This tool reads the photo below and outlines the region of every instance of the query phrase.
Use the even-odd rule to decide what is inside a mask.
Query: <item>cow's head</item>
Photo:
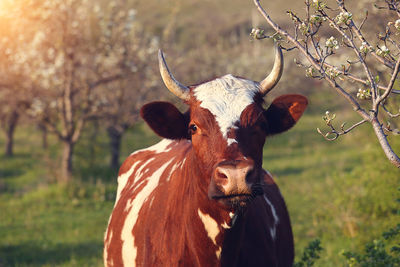
[[[301,116],[307,105],[307,99],[300,95],[283,95],[275,99],[267,110],[263,108],[263,98],[277,83],[281,76],[283,68],[283,58],[281,49],[277,45],[273,71],[261,82],[252,81],[230,75],[224,76],[199,85],[186,87],[177,81],[170,72],[161,51],[159,53],[160,72],[166,87],[189,105],[189,111],[183,114],[173,105],[167,102],[152,102],[142,107],[141,115],[153,130],[162,137],[170,139],[190,139],[201,174],[199,177],[207,177],[209,198],[217,201],[229,207],[242,206],[255,192],[262,179],[262,152],[264,143],[267,136],[284,132],[293,126]]]

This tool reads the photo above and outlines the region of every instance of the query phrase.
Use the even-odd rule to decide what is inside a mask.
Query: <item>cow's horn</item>
[[[190,96],[189,93],[189,88],[183,85],[176,80],[169,70],[169,69],[164,58],[163,52],[159,49],[158,56],[160,73],[164,83],[167,88],[174,94],[178,97],[184,100],[188,100]]]
[[[283,70],[284,63],[282,51],[279,45],[277,43],[275,46],[275,59],[272,71],[271,72],[264,80],[260,82],[260,92],[262,95],[266,95],[269,91],[271,91],[276,84],[277,84],[281,77]]]

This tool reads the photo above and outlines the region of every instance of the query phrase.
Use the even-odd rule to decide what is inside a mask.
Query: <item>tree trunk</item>
[[[38,125],[38,126],[41,132],[42,136],[42,148],[46,150],[48,147],[48,134],[47,127],[45,125],[41,124]]]
[[[108,135],[110,139],[110,150],[111,154],[110,163],[110,168],[114,170],[118,170],[120,166],[120,164],[119,160],[121,143],[123,131],[119,131],[119,130],[112,126],[111,126],[107,128]]]
[[[96,145],[98,145],[97,137],[99,132],[99,122],[98,120],[94,120],[93,123],[93,128],[91,131],[88,147],[89,153],[89,167],[92,168],[94,167],[96,160],[96,148],[95,150]]]
[[[68,183],[70,181],[72,173],[72,158],[74,146],[74,143],[70,140],[64,140],[63,143],[63,150],[61,166],[61,174],[60,181],[64,183]]]
[[[13,150],[14,138],[15,128],[16,128],[19,117],[19,113],[17,111],[13,111],[10,115],[10,116],[6,122],[5,128],[6,136],[6,141],[5,152],[5,156],[9,157],[13,156]]]
[[[393,150],[388,141],[381,124],[376,117],[371,121],[373,128],[380,144],[385,154],[391,163],[398,168],[400,168],[400,159]]]

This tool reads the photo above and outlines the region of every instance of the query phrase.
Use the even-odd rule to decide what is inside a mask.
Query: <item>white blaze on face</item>
[[[200,85],[194,89],[194,94],[197,100],[201,101],[201,107],[210,111],[214,115],[223,136],[227,141],[228,145],[238,142],[235,139],[227,138],[228,131],[240,120],[240,116],[245,108],[254,102],[254,96],[259,90],[259,86],[256,82],[235,77],[229,74],[222,77]]]
[[[202,213],[200,209],[198,209],[198,214],[200,218],[204,225],[204,226],[209,238],[210,238],[215,245],[217,245],[216,238],[220,232],[220,230],[218,226],[218,224],[210,215]],[[219,258],[221,252],[221,248],[220,246],[216,252],[217,259],[218,258]]]

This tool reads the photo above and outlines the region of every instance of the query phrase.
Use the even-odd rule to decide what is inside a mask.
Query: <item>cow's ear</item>
[[[276,98],[265,112],[265,116],[267,120],[267,125],[266,130],[268,135],[280,133],[292,128],[302,115],[306,108],[308,103],[307,98],[301,95],[293,94],[288,95],[283,95]]]
[[[164,138],[171,139],[179,139],[188,138],[188,116],[181,113],[173,104],[166,102],[152,102],[143,106],[140,111],[141,116],[155,133]]]

